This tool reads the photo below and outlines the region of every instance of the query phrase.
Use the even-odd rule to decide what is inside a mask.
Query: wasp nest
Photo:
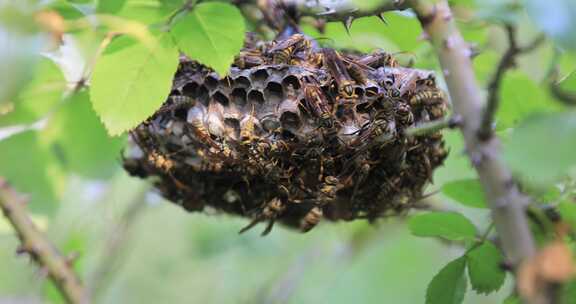
[[[223,212],[248,217],[252,220],[242,231],[249,229],[259,222],[268,222],[263,234],[269,233],[275,220],[306,232],[313,228],[321,219],[336,220],[372,219],[398,214],[410,208],[422,196],[423,188],[431,179],[434,169],[441,164],[447,155],[441,133],[409,137],[404,130],[428,121],[440,119],[446,114],[447,103],[443,93],[436,86],[433,72],[399,67],[393,57],[383,51],[367,54],[341,53],[329,48],[320,48],[302,35],[296,34],[286,39],[263,43],[247,39],[246,46],[237,57],[227,76],[223,78],[204,66],[183,58],[174,79],[172,93],[159,111],[131,132],[131,147],[124,159],[124,166],[129,173],[141,177],[155,177],[155,186],[164,197],[190,211],[201,211],[207,206]]]

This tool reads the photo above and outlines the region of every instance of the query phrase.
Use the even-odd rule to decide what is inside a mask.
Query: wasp
[[[346,99],[354,99],[358,97],[354,91],[354,81],[349,74],[340,54],[333,49],[323,48],[322,51],[324,61],[324,65],[325,65],[335,81],[337,86],[339,95]]]
[[[198,139],[199,141],[204,143],[215,149],[220,149],[220,147],[217,143],[211,136],[211,135],[204,125],[204,120],[205,114],[202,107],[194,107],[188,111],[187,120],[194,134]]]
[[[433,73],[430,73],[424,78],[418,80],[417,83],[423,85],[427,87],[435,87],[436,83],[435,77]]]
[[[429,107],[428,110],[431,119],[439,119],[445,116],[448,110],[447,104],[445,103],[438,103]]]
[[[396,123],[393,115],[389,111],[385,110],[382,110],[377,112],[374,118],[363,127],[364,132],[361,132],[360,137],[357,139],[363,142],[365,141],[369,142],[368,146],[379,145],[384,145],[394,140],[396,135]]]
[[[350,76],[358,83],[365,85],[368,81],[367,74],[366,76],[366,71],[374,71],[374,68],[355,60],[349,56],[343,56],[342,59],[345,65]]]
[[[393,196],[394,198],[394,193],[396,193],[400,192],[400,189],[402,178],[401,176],[397,176],[390,178],[386,177],[384,178],[384,182],[379,185],[380,190],[376,196],[376,201],[379,202],[384,202],[389,201]]]
[[[439,89],[435,88],[425,89],[418,92],[413,95],[409,100],[410,105],[413,106],[430,105],[442,102],[445,100],[445,95],[443,91]]]
[[[254,67],[265,64],[265,59],[264,61],[263,55],[261,51],[256,49],[246,49],[241,51],[235,58],[234,61],[234,65],[242,69],[245,69]]]
[[[321,67],[324,60],[323,54],[320,52],[315,52],[311,54],[310,54],[306,63],[307,66],[314,68],[319,68]]]
[[[371,54],[362,57],[357,60],[357,62],[370,67],[375,68],[384,66],[389,67],[398,67],[399,65],[398,61],[389,53],[382,51],[376,51]]]
[[[396,85],[395,85],[399,91],[401,97],[406,93],[415,91],[417,82],[420,78],[419,77],[419,71],[412,69],[394,69],[398,72],[395,76]]]
[[[406,127],[412,125],[414,122],[414,116],[409,105],[405,103],[397,103],[396,105],[396,109],[395,114],[396,120],[401,126]]]
[[[278,198],[273,198],[263,207],[261,212],[246,226],[239,231],[239,233],[243,233],[253,227],[257,224],[262,221],[269,220],[268,224],[264,231],[261,234],[262,237],[270,233],[273,227],[275,220],[285,211],[286,207],[284,203]]]
[[[304,35],[300,34],[295,34],[290,37],[282,41],[275,43],[268,51],[268,53],[272,54],[272,64],[289,64],[293,55],[298,52],[303,52],[308,54],[311,49],[311,43]]]
[[[300,228],[302,232],[307,232],[309,231],[317,225],[320,221],[323,215],[323,212],[321,208],[317,206],[313,206],[300,221]]]
[[[440,164],[445,160],[449,153],[449,150],[445,148],[443,144],[439,144],[432,146],[430,149],[430,157],[433,162],[437,164]]]
[[[305,81],[304,84],[304,96],[308,107],[311,111],[318,119],[321,132],[327,146],[337,149],[341,148],[343,141],[337,136],[340,128],[340,123],[336,121],[334,114],[330,109],[328,101],[318,85],[313,85]]]
[[[315,116],[319,118],[320,124],[323,128],[330,129],[335,128],[334,116],[329,107],[329,103],[325,96],[321,90],[318,84],[310,78],[306,78],[304,84],[304,96],[308,107]]]
[[[241,125],[240,135],[241,145],[246,146],[247,146],[253,142],[256,138],[254,134],[255,125],[254,120],[256,119],[254,115],[254,106],[252,106],[252,109],[250,113],[246,119],[245,117],[241,123],[242,127]]]
[[[147,162],[163,173],[167,174],[177,188],[187,190],[185,191],[190,191],[191,189],[175,177],[172,172],[175,167],[174,161],[166,155],[158,151],[155,147],[157,145],[156,141],[149,132],[146,125],[145,125],[130,132],[133,139],[136,143],[143,151],[147,156]]]
[[[322,182],[319,190],[318,203],[323,206],[332,202],[336,199],[336,193],[340,186],[340,183],[338,178],[334,176],[325,176],[323,184]]]
[[[184,109],[190,108],[196,105],[196,100],[188,96],[182,95],[173,95],[169,97],[169,101],[171,101],[167,104],[165,104],[156,112],[159,113],[163,113],[181,110]]]

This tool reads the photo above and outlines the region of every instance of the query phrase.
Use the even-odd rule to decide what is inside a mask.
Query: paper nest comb
[[[124,167],[131,174],[142,178],[154,177],[154,185],[164,197],[190,211],[200,211],[210,207],[218,211],[250,218],[250,222],[242,232],[261,222],[268,224],[263,233],[269,233],[275,221],[305,232],[313,228],[322,218],[332,220],[374,219],[401,214],[412,207],[422,196],[425,185],[431,181],[434,169],[442,164],[447,155],[441,132],[413,137],[405,136],[405,129],[445,117],[448,105],[444,94],[436,85],[433,73],[423,70],[400,67],[391,55],[383,52],[367,54],[341,53],[329,48],[320,48],[304,36],[297,34],[286,39],[269,42],[258,42],[248,36],[245,46],[237,57],[227,76],[223,78],[199,63],[183,58],[173,81],[173,90],[164,105],[150,118],[131,131],[130,146],[124,154]]]

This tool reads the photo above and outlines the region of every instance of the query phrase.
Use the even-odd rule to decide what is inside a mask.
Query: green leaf
[[[6,115],[0,116],[0,126],[30,123],[34,122],[41,118],[56,106],[61,99],[66,85],[65,79],[59,67],[52,61],[46,58],[41,58],[32,79],[13,100],[14,106],[14,110]]]
[[[51,167],[54,161],[50,154],[40,143],[38,135],[36,131],[27,131],[22,133],[16,134],[6,139],[0,141],[0,149],[1,153],[0,162],[0,176],[4,177],[20,192],[30,195],[29,207],[31,211],[43,213],[52,213],[55,209],[57,198],[57,185],[58,179]]]
[[[573,31],[576,26],[576,2],[572,0],[551,0],[547,1],[535,0],[524,0],[527,13],[544,32],[555,40],[559,44],[565,48],[576,50],[576,36]]]
[[[573,229],[576,229],[576,203],[569,200],[567,200],[559,203],[557,207],[559,213],[560,213],[562,220],[569,224]]]
[[[476,228],[468,219],[459,213],[451,212],[433,212],[416,215],[410,218],[409,223],[409,227],[412,233],[417,236],[430,237],[441,237],[446,239],[455,241],[464,240],[474,240],[476,235]]]
[[[553,182],[557,178],[567,174],[572,166],[576,165],[576,123],[576,111],[562,113],[539,115],[526,120],[514,130],[505,146],[504,153],[506,159],[514,171],[521,176],[538,185],[547,185]]]
[[[111,14],[119,12],[124,6],[127,0],[98,0],[97,8],[97,12],[103,13],[107,13]]]
[[[163,32],[151,49],[140,43],[136,43],[112,53],[105,54],[97,61],[93,74],[91,93],[91,99],[95,110],[111,135],[118,135],[134,127],[154,113],[165,100],[169,93],[172,85],[172,80],[178,64],[178,51],[174,46],[168,34]],[[111,42],[112,49],[116,43],[122,44],[128,37],[121,37]]]
[[[67,20],[72,20],[84,17],[85,15],[84,13],[75,6],[66,1],[62,0],[58,0],[58,1],[51,2],[47,4],[46,8],[51,9],[57,11],[60,16]]]
[[[494,1],[476,1],[478,5],[478,8],[475,13],[476,18],[485,20],[491,23],[503,23],[514,24],[518,23],[521,17],[522,7],[517,1],[513,0],[496,0]]]
[[[219,75],[226,75],[235,56],[243,46],[245,26],[244,20],[239,10],[232,5],[218,2],[211,2],[209,3],[202,3],[194,7],[192,11],[177,22],[174,26],[172,30],[178,45],[182,51],[192,58],[214,69]]]
[[[458,151],[462,151],[465,149],[464,145],[464,141],[461,133],[456,131],[449,131],[444,133],[445,146],[450,152],[447,159],[445,160],[444,165],[438,168],[434,172],[434,184],[441,186],[448,182],[461,180],[464,179],[471,179],[476,178],[477,174],[470,164],[470,161],[464,153],[458,153]]]
[[[447,183],[443,186],[442,191],[445,195],[457,202],[469,207],[480,208],[487,208],[482,187],[477,179],[466,179],[462,180],[459,180]]]
[[[104,127],[99,120],[90,103],[88,91],[83,90],[70,96],[64,105],[50,120],[47,126],[42,133],[43,139],[47,141],[53,150],[57,152],[58,159],[64,168],[84,176],[92,178],[109,178],[118,167],[118,161],[121,149],[124,143],[124,139],[119,137],[112,138],[108,136]]]
[[[428,48],[428,46],[419,42],[417,38],[421,31],[420,25],[416,18],[412,16],[391,12],[384,15],[388,25],[384,24],[377,16],[360,18],[354,21],[350,29],[350,36],[347,32],[341,22],[330,22],[326,24],[325,33],[320,33],[315,29],[311,27],[303,26],[304,32],[313,37],[320,37],[319,42],[328,44],[334,47],[341,48],[352,48],[367,52],[375,48],[381,48],[389,52],[413,52],[422,47]],[[414,57],[409,53],[410,58]],[[403,30],[398,31],[399,27]]]
[[[479,246],[467,253],[468,273],[472,288],[478,293],[483,293],[487,294],[499,290],[504,282],[505,278],[505,272],[500,267],[503,257],[498,248],[496,248],[490,241],[485,241]]]
[[[442,268],[434,277],[428,286],[426,294],[426,304],[457,304],[462,303],[467,289],[467,282],[465,274],[466,261],[466,257],[461,257],[452,261]]]
[[[502,304],[520,304],[522,303],[519,298],[515,295],[512,294],[505,299]]]
[[[474,58],[473,63],[474,70],[477,77],[481,83],[487,83],[494,73],[494,70],[497,65],[501,57],[502,56],[495,51],[491,50],[482,51],[478,56]],[[468,41],[473,41],[472,39]]]
[[[186,0],[125,0],[125,3],[121,9],[121,10],[116,13],[119,16],[129,19],[149,24],[161,23],[166,22],[169,15],[178,9]]]
[[[574,299],[576,299],[576,280],[572,279],[572,280],[562,285],[561,299],[559,303],[564,304],[569,304],[574,303]]]
[[[556,102],[552,100],[542,88],[533,81],[525,74],[518,71],[511,71],[506,74],[501,85],[502,87],[500,96],[501,100],[500,107],[497,114],[497,129],[501,130],[512,127],[524,119],[538,112],[548,112],[553,111],[559,108]]]

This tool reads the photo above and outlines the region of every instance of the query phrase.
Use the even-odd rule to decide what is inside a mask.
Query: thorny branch
[[[493,124],[495,115],[500,101],[499,95],[501,82],[507,70],[512,69],[515,65],[515,60],[517,56],[531,51],[538,47],[545,39],[545,35],[539,35],[530,43],[522,47],[517,45],[516,28],[510,24],[506,24],[505,28],[507,35],[507,39],[509,44],[508,48],[500,60],[496,70],[488,85],[488,95],[486,107],[483,114],[481,126],[477,136],[482,140],[488,140],[493,134]]]
[[[4,179],[0,177],[0,205],[5,217],[9,220],[17,234],[21,242],[20,251],[28,253],[41,269],[45,269],[53,282],[68,303],[88,303],[89,301],[84,287],[79,278],[73,270],[69,262],[58,250],[39,230],[26,213],[24,206],[25,204],[21,198],[8,184]]]
[[[481,126],[481,117],[477,114],[482,112],[481,91],[476,81],[467,45],[460,34],[455,24],[448,4],[444,1],[434,4],[424,1],[411,0],[410,4],[415,11],[424,29],[430,38],[439,58],[453,103],[455,113],[461,115],[462,121],[460,127],[465,139],[467,153],[477,171],[492,211],[495,224],[502,241],[505,253],[512,263],[516,266],[525,259],[534,255],[535,251],[534,241],[530,232],[525,214],[525,209],[528,199],[520,193],[513,181],[511,173],[501,158],[499,140],[495,136],[483,142],[477,138],[477,133]]]
[[[348,22],[348,20],[369,16],[381,16],[381,14],[388,11],[403,10],[407,8],[406,0],[385,0],[375,7],[369,10],[362,10],[355,7],[351,1],[345,0],[282,0],[287,5],[292,5],[298,12],[302,16],[320,17],[325,19],[328,21],[337,21]]]

